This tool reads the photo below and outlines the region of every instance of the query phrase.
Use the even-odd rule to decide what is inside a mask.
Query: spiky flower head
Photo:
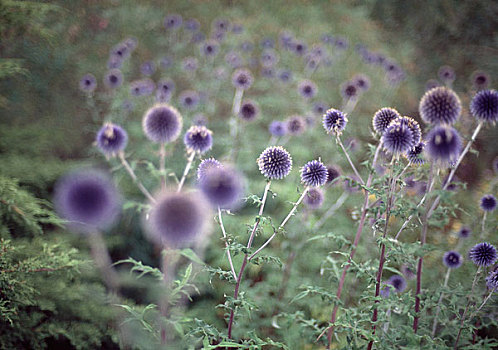
[[[414,119],[410,117],[404,116],[399,119],[400,122],[410,128],[413,134],[413,138],[412,142],[414,146],[420,143],[421,141],[422,134],[420,126],[418,122]]]
[[[88,73],[84,75],[80,81],[79,86],[82,91],[87,92],[92,92],[96,89],[97,85],[97,81],[94,75],[90,73]]]
[[[204,43],[203,44],[201,48],[201,54],[202,54],[207,57],[214,57],[218,54],[219,50],[219,43],[213,40],[209,40]]]
[[[209,216],[209,206],[203,194],[199,192],[183,192],[168,192],[162,193],[157,199],[144,221],[146,232],[149,238],[155,243],[164,246],[175,248],[181,247],[195,241],[207,233],[207,223]]]
[[[59,216],[68,221],[68,225],[71,230],[82,233],[89,233],[99,230],[104,230],[108,228],[115,222],[119,215],[121,208],[121,197],[111,178],[107,174],[97,170],[91,169],[85,169],[72,172],[62,177],[56,184],[55,189],[54,202],[55,208]]]
[[[285,135],[287,132],[287,127],[285,122],[279,121],[272,121],[269,125],[269,127],[268,128],[270,133],[274,136],[280,137]]]
[[[299,83],[298,87],[298,91],[301,96],[307,99],[313,98],[315,96],[317,92],[317,88],[315,84],[312,81],[308,80],[304,80]]]
[[[177,139],[182,128],[183,120],[181,114],[173,107],[167,104],[157,104],[148,110],[143,117],[142,124],[144,132],[147,138],[153,142],[158,143],[163,143],[172,142]]]
[[[370,79],[364,74],[356,74],[352,79],[353,84],[361,91],[365,92],[365,91],[369,90],[371,83],[370,84]]]
[[[301,116],[297,115],[295,115],[290,117],[286,120],[286,124],[287,132],[291,135],[299,135],[303,133],[305,131],[306,127],[306,123],[305,119]]]
[[[472,85],[477,89],[487,89],[490,84],[491,80],[489,76],[486,72],[481,71],[477,71],[472,74],[471,79]]]
[[[493,195],[489,194],[484,196],[483,196],[480,201],[480,207],[485,211],[490,212],[495,210],[497,205],[497,201],[495,197]]]
[[[213,142],[212,131],[208,129],[204,126],[194,125],[189,128],[185,134],[184,138],[184,142],[189,152],[196,152],[200,154],[204,153],[211,149]]]
[[[332,165],[328,165],[327,168],[327,183],[331,183],[341,175],[341,173],[339,167]]]
[[[327,181],[328,173],[327,169],[323,163],[319,160],[312,160],[305,164],[301,169],[301,182],[307,186],[311,186],[314,187],[319,186],[323,186]]]
[[[343,98],[347,100],[351,99],[355,99],[358,97],[359,91],[357,87],[353,82],[349,81],[342,83],[341,86],[341,94]]]
[[[494,123],[498,121],[498,91],[493,89],[489,90],[483,90],[477,93],[473,98],[470,105],[470,110],[473,116],[480,121],[486,122],[490,122]]]
[[[415,146],[410,149],[406,154],[407,159],[408,159],[411,164],[420,165],[424,164],[426,161],[423,154],[424,153],[425,143],[422,141]]]
[[[169,79],[163,79],[159,81],[157,85],[157,90],[162,92],[163,93],[168,95],[171,96],[175,89],[175,84],[173,80]]]
[[[230,29],[231,24],[229,20],[226,18],[218,18],[214,20],[211,25],[212,25],[213,30],[217,31],[226,32]]]
[[[327,133],[332,133],[340,135],[345,128],[348,121],[346,114],[339,110],[333,108],[329,108],[323,116],[323,126]]]
[[[391,122],[402,117],[396,109],[388,107],[385,107],[378,110],[374,115],[372,122],[374,131],[381,135],[386,131]]]
[[[114,89],[120,86],[122,86],[121,85],[123,81],[123,77],[122,72],[118,69],[111,69],[105,74],[104,79],[104,85],[110,89]]]
[[[310,188],[307,192],[303,200],[303,202],[308,208],[313,209],[317,209],[321,207],[323,203],[324,199],[324,195],[323,191],[318,188]]]
[[[466,226],[464,226],[459,230],[459,234],[458,232],[460,238],[468,238],[470,236],[471,232],[470,228]]]
[[[128,141],[128,136],[126,131],[121,127],[117,125],[110,123],[106,123],[98,132],[96,138],[97,147],[107,156],[112,156],[125,149]]]
[[[197,172],[197,177],[199,180],[203,178],[206,174],[206,173],[212,169],[222,167],[222,165],[219,161],[214,158],[209,158],[202,160],[198,167]]]
[[[241,105],[239,113],[239,117],[244,120],[248,121],[252,121],[258,116],[259,112],[259,108],[257,104],[254,101],[250,100],[244,100]]]
[[[177,14],[171,14],[167,16],[166,16],[164,20],[164,26],[166,30],[178,30],[182,25],[183,20],[181,15]]]
[[[200,101],[200,97],[198,92],[194,90],[186,90],[181,92],[178,98],[180,104],[183,108],[191,110],[195,109],[198,105]]]
[[[483,242],[478,244],[471,248],[468,254],[470,260],[472,260],[474,264],[478,265],[483,267],[492,265],[496,262],[497,258],[497,251],[495,247],[491,244],[487,242]]]
[[[392,153],[397,155],[408,151],[414,146],[413,141],[414,137],[413,132],[409,127],[398,120],[394,120],[389,126],[384,133],[382,137],[382,142],[386,150]]]
[[[461,139],[457,131],[453,128],[449,126],[436,126],[427,134],[426,148],[426,152],[429,158],[440,165],[447,165],[457,159],[460,154],[461,146],[462,144]]]
[[[452,83],[456,78],[456,74],[453,68],[449,66],[445,65],[445,66],[440,67],[438,71],[438,76],[440,80],[446,83]]]
[[[253,82],[253,77],[250,71],[246,69],[237,69],[232,75],[232,82],[233,86],[237,89],[246,90],[250,88]]]
[[[263,175],[269,179],[282,179],[288,175],[292,168],[292,158],[287,150],[280,146],[271,146],[264,150],[258,158],[257,162],[259,169]]]
[[[422,119],[427,123],[438,125],[441,124],[454,124],[458,119],[461,113],[462,108],[460,100],[456,93],[453,90],[446,87],[436,87],[426,92],[420,101],[419,106],[419,112]]]
[[[402,276],[398,275],[392,275],[389,279],[387,283],[393,286],[395,290],[395,292],[399,293],[403,292],[406,288],[407,284],[405,279]]]
[[[486,284],[488,289],[494,290],[498,289],[498,269],[495,268],[495,269],[490,272],[486,278]]]
[[[221,167],[213,167],[206,171],[203,176],[199,179],[199,187],[213,207],[219,207],[223,209],[233,209],[236,204],[240,203],[243,193],[243,183],[241,174],[230,167],[223,166]]]
[[[443,262],[446,267],[454,269],[460,267],[462,263],[462,256],[456,251],[449,251],[444,254],[443,258]]]
[[[303,56],[307,51],[307,46],[303,41],[297,40],[293,42],[292,47],[294,53],[299,56]]]

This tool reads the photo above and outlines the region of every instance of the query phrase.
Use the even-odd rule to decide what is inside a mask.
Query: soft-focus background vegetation
[[[468,119],[471,73],[481,69],[491,75],[493,88],[498,80],[498,3],[494,1],[465,1],[449,0],[403,1],[193,1],[25,1],[0,1],[0,312],[0,348],[72,349],[118,348],[118,336],[111,326],[119,311],[106,303],[105,289],[91,261],[85,240],[66,231],[53,212],[50,202],[54,184],[61,175],[73,167],[90,164],[115,170],[115,179],[127,198],[138,202],[144,200],[116,161],[107,162],[92,144],[102,121],[111,119],[125,125],[130,135],[129,150],[133,158],[157,161],[155,150],[143,138],[140,122],[144,111],[153,103],[153,99],[135,99],[133,112],[124,112],[121,107],[124,100],[130,99],[127,82],[140,77],[139,66],[145,59],[158,61],[161,56],[174,57],[173,67],[155,74],[154,78],[169,77],[176,82],[176,91],[171,103],[176,106],[178,93],[186,89],[194,89],[206,95],[199,111],[183,111],[186,126],[190,126],[196,112],[204,112],[214,133],[214,147],[210,154],[221,159],[226,154],[230,141],[227,128],[233,96],[230,80],[231,68],[223,61],[224,49],[214,65],[226,67],[228,77],[221,81],[219,92],[213,94],[212,80],[206,79],[212,67],[199,57],[200,68],[194,77],[181,71],[181,58],[200,55],[197,44],[172,47],[163,28],[164,16],[173,13],[200,20],[202,32],[209,33],[212,21],[221,17],[244,25],[244,33],[237,37],[229,36],[222,45],[237,47],[242,41],[253,41],[258,53],[260,39],[271,37],[277,42],[281,29],[288,29],[311,47],[325,33],[346,38],[350,44],[331,67],[320,67],[311,78],[319,87],[315,100],[340,109],[340,84],[358,73],[368,74],[373,86],[361,99],[351,117],[343,139],[355,138],[357,145],[352,157],[359,163],[369,158],[367,143],[372,141],[370,128],[372,114],[381,107],[393,106],[403,114],[418,119],[418,103],[428,79],[436,79],[439,66],[451,65],[458,75],[454,85],[464,107],[464,121]],[[263,114],[253,123],[243,125],[238,166],[249,179],[248,192],[260,195],[265,183],[254,161],[269,140],[267,126],[271,120],[283,120],[293,114],[310,114],[312,106],[297,96],[296,82],[304,76],[302,63],[290,54],[282,51],[279,65],[294,71],[294,82],[284,86],[255,72],[256,83],[246,94],[259,103]],[[289,141],[286,147],[294,157],[295,171],[283,182],[276,182],[273,188],[279,196],[267,206],[269,214],[280,219],[289,209],[288,201],[294,201],[299,180],[296,168],[319,155],[326,164],[340,164],[348,176],[347,166],[334,142],[325,136],[318,116],[315,129]],[[498,155],[497,128],[487,128],[480,134],[476,147],[480,156],[469,155],[457,174],[460,180],[467,183],[469,191],[456,196],[462,203],[463,212],[476,212],[479,196],[493,189],[488,182],[492,159]],[[118,224],[106,237],[113,261],[132,258],[157,267],[159,252],[142,235],[139,214],[131,204]],[[209,281],[209,274],[198,272],[200,294],[184,313],[224,329],[223,310],[214,307],[223,302],[223,294],[233,294],[233,286],[218,280]],[[301,284],[332,285],[318,274],[322,259],[338,245],[314,242],[306,245],[296,258],[296,275],[291,278],[283,308],[297,293]],[[113,95],[103,88],[102,78],[107,69],[106,62],[112,46],[129,36],[138,38],[138,48],[124,68],[125,85]],[[365,63],[355,51],[355,44],[361,44],[396,61],[407,75],[396,89],[385,83],[383,69]],[[271,318],[263,308],[251,317],[262,319],[258,324],[258,334],[312,349],[316,345],[308,333],[302,338],[294,324],[279,330],[271,327]],[[278,264],[250,267],[246,283],[254,287],[257,296],[271,295],[280,285]],[[128,274],[129,266],[119,265],[129,304],[143,306],[156,301],[145,278],[138,280]],[[337,215],[329,221],[337,232],[351,238],[354,222],[350,215],[360,206],[361,196],[351,195]],[[438,235],[430,238],[431,243],[441,244],[439,253],[451,246],[454,232],[463,224],[473,224],[470,217],[460,214],[447,221]],[[244,238],[245,223],[251,223],[256,211],[254,206],[246,205],[237,216],[226,218],[227,230]],[[93,113],[86,96],[78,88],[80,78],[89,71],[97,77],[97,114]],[[212,266],[228,267],[216,230],[202,259]],[[313,318],[326,322],[331,311],[317,298],[296,301],[295,308],[306,310]],[[440,254],[428,259],[427,284],[442,279]],[[168,161],[168,167],[178,175],[184,168],[183,146],[178,144]],[[288,225],[296,242],[310,231],[297,218]],[[329,206],[345,191],[338,185],[327,190],[325,208]],[[270,251],[285,260],[290,240],[273,245]],[[376,250],[369,255],[368,248],[375,241],[366,233],[359,254],[374,258]],[[237,333],[249,329],[253,320],[241,318]],[[463,283],[470,270],[463,268],[455,274]],[[137,336],[137,343],[147,349],[147,339]],[[354,301],[360,292],[353,288],[347,292]],[[209,113],[209,103],[216,103],[215,113]],[[155,180],[145,178],[144,182],[150,187]]]

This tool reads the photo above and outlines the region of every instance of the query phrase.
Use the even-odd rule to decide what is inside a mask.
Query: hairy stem
[[[138,179],[134,171],[126,160],[123,152],[119,152],[118,156],[119,156],[120,159],[122,164],[132,179],[143,194],[153,203],[156,201],[150,193]]]
[[[185,182],[187,176],[189,172],[193,161],[197,152],[193,151],[192,152],[188,159],[184,172],[180,181],[178,185],[177,192],[180,192]]]
[[[339,135],[337,135],[336,138],[337,142],[340,146],[344,153],[349,163],[355,174],[358,178],[360,183],[363,185],[365,184],[360,175],[354,164],[351,159],[348,153],[341,140]]]

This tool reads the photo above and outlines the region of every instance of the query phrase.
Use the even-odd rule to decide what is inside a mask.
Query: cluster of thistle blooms
[[[426,82],[425,87],[427,91],[432,89],[436,87],[445,86],[451,87],[453,83],[456,79],[456,73],[452,67],[447,65],[439,67],[438,76],[439,80],[435,79],[430,79]],[[478,70],[472,73],[469,78],[471,85],[475,90],[479,90],[488,89],[491,83],[491,79],[488,73]]]

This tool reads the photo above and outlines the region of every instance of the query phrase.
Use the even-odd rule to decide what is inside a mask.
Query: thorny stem
[[[138,179],[134,171],[126,160],[123,152],[119,152],[119,155],[118,155],[120,159],[122,164],[127,171],[130,176],[137,186],[146,197],[154,204],[155,200],[148,190],[143,186],[143,185]]]
[[[282,222],[279,226],[278,229],[274,231],[274,232],[261,247],[256,250],[249,258],[249,262],[251,260],[262,250],[270,243],[277,234],[284,226],[294,213],[297,208],[310,188],[308,185],[304,190],[297,202],[296,202],[287,216]]]
[[[228,242],[226,241],[226,237],[227,237],[224,225],[222,219],[222,215],[220,207],[218,207],[218,219],[222,232],[223,236],[225,240],[225,245],[228,259],[231,269],[232,274],[234,278],[234,280],[237,280],[237,275],[235,271],[230,251]]]
[[[193,150],[190,156],[189,155],[188,161],[185,168],[184,172],[180,181],[178,185],[177,192],[180,192],[183,186],[189,171],[190,171],[191,166],[196,154],[195,150],[194,152]]]
[[[439,298],[436,311],[432,329],[432,338],[434,338],[436,332],[438,321],[438,317],[441,309],[441,305],[444,295],[443,291],[441,293],[440,298]],[[448,268],[446,273],[443,287],[445,288],[447,287],[451,271],[451,268]]]
[[[167,175],[165,173],[165,159],[166,155],[165,144],[161,142],[159,152],[160,159],[159,160],[159,168],[161,176],[161,188],[163,191],[166,187],[166,179]]]
[[[365,184],[356,168],[349,155],[341,140],[339,135],[336,135],[336,139],[338,144],[339,144],[345,155],[347,159],[355,174],[358,178],[361,184],[363,185]]]
[[[254,237],[262,216],[271,182],[272,181],[268,180],[266,185],[264,191],[259,211],[258,216],[254,225],[247,244],[247,249],[251,248]],[[234,292],[234,300],[237,300],[239,294],[239,290],[242,277],[248,261],[248,252],[244,256],[243,260],[238,276],[236,280],[236,284]],[[232,339],[232,331],[234,319],[235,310],[235,306],[231,309],[230,313],[228,327],[228,338]]]

